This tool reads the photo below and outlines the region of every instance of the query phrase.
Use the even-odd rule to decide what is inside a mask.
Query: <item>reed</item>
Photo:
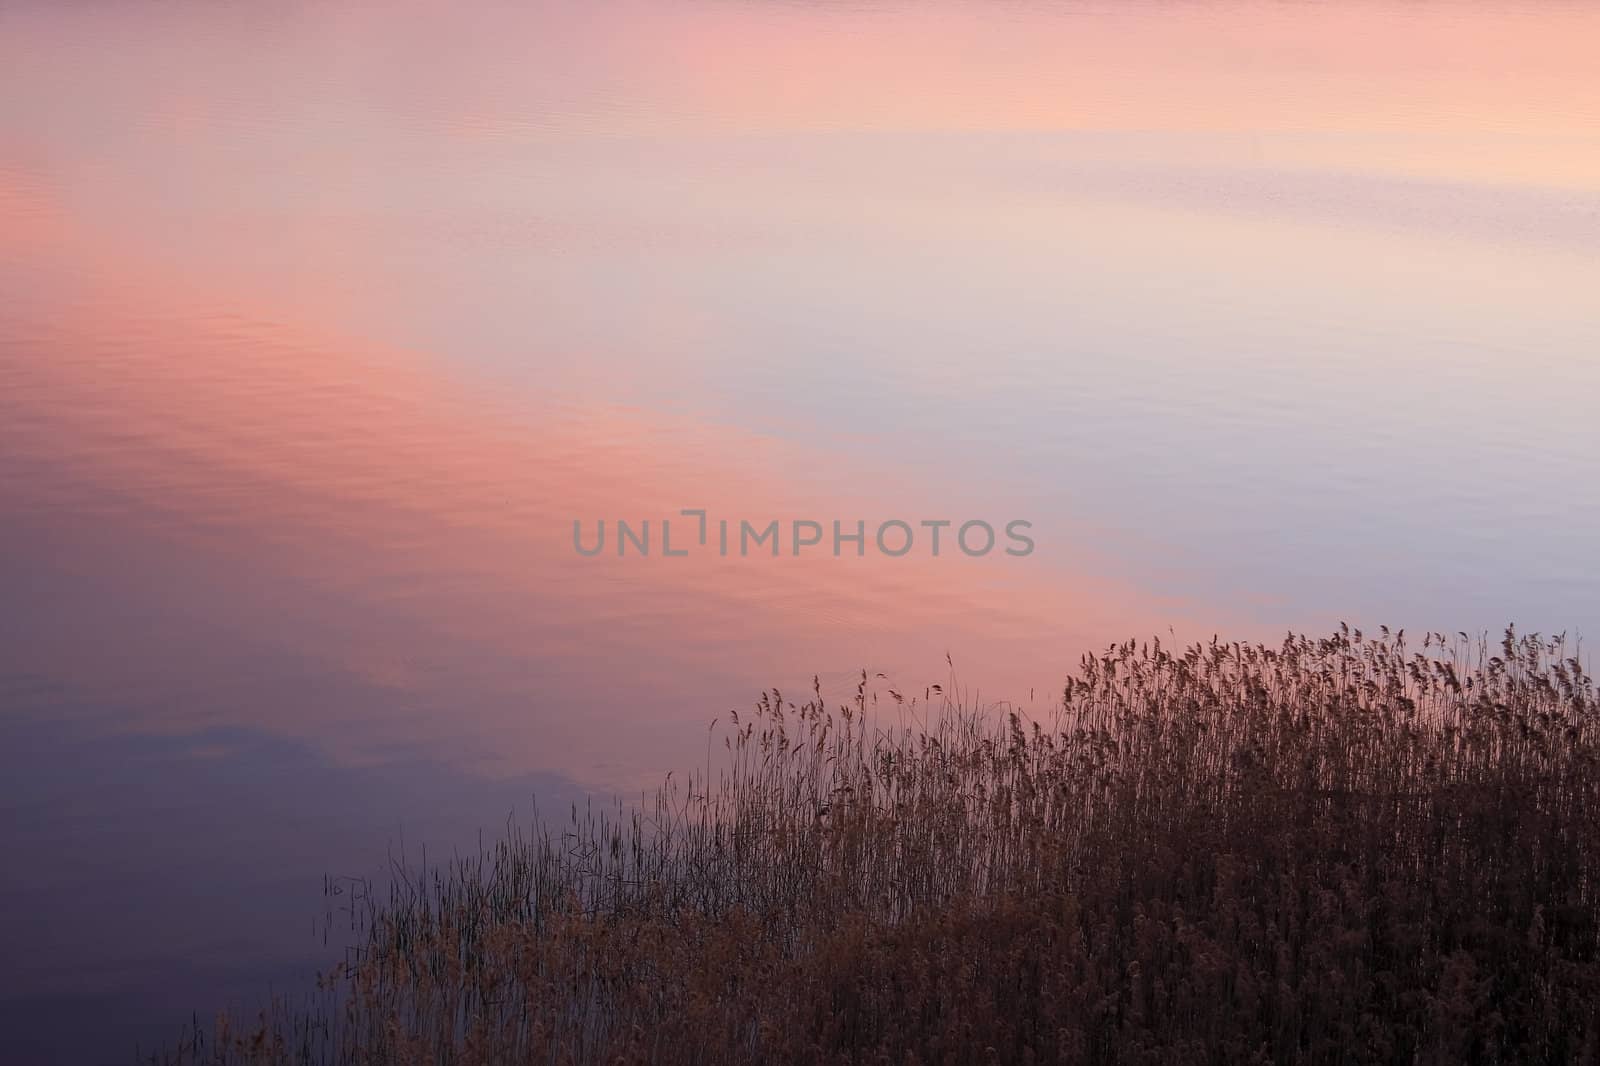
[[[386,897],[354,906],[361,946],[322,980],[322,1008],[274,1006],[249,1025],[223,1019],[160,1058],[169,1063],[1327,1063],[1594,1062],[1600,1055],[1600,726],[1592,680],[1562,642],[1507,634],[1500,645],[1429,633],[1417,648],[1386,630],[1375,639],[1345,628],[1324,639],[1290,636],[1279,646],[1122,644],[1083,660],[1049,722],[963,707],[936,690],[885,715],[873,709],[865,676],[852,704],[828,707],[816,691],[796,702],[774,691],[722,730],[722,758],[637,807],[576,808],[518,829],[478,856],[398,877]]]

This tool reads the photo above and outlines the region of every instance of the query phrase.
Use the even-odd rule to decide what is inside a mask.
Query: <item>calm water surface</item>
[[[1578,4],[1104,5],[116,3],[0,3],[0,950],[0,1033],[18,1061],[121,1061],[223,1004],[251,1006],[320,965],[321,875],[381,871],[390,850],[470,848],[514,811],[645,783],[704,760],[708,723],[772,685],[847,693],[863,668],[903,692],[945,682],[1041,712],[1080,653],[1130,635],[1273,637],[1287,627],[1600,628],[1600,417],[1600,8]],[[579,558],[572,520],[661,519],[687,507],[748,521],[1031,520],[1032,556],[783,557]]]

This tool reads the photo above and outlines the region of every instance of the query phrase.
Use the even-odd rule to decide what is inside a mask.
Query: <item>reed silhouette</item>
[[[853,703],[829,708],[815,691],[798,703],[774,692],[722,731],[722,758],[680,784],[671,779],[642,809],[572,810],[519,831],[474,858],[397,879],[387,896],[357,905],[361,946],[322,980],[322,1007],[275,1006],[247,1024],[224,1018],[160,1058],[171,1063],[1331,1063],[1594,1062],[1600,1052],[1600,730],[1593,684],[1565,643],[1507,633],[1500,645],[1429,633],[1416,648],[1386,629],[1375,639],[1345,628],[1322,640],[1291,635],[1278,647],[1213,642],[1177,650],[1128,642],[1084,659],[1047,723],[964,707],[935,690],[877,722],[864,677]]]

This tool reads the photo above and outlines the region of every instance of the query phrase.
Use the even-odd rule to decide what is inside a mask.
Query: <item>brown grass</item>
[[[1600,726],[1592,682],[1560,643],[1512,635],[1497,649],[1431,634],[1413,651],[1399,634],[1374,640],[1344,629],[1327,639],[1288,638],[1279,648],[1213,643],[1180,651],[1129,643],[1084,660],[1050,723],[965,711],[942,700],[903,710],[894,728],[875,728],[865,685],[850,707],[769,696],[730,729],[721,766],[661,793],[642,811],[581,812],[509,838],[481,857],[397,882],[388,901],[361,909],[363,947],[325,978],[326,1011],[274,1009],[245,1029],[224,1020],[166,1057],[172,1063],[1328,1063],[1595,1062],[1600,1052]]]

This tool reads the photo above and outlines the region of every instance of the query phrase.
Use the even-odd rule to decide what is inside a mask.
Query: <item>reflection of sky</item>
[[[263,1000],[268,983],[282,994],[303,995],[308,974],[327,968],[319,874],[373,876],[394,854],[418,862],[420,842],[473,841],[489,810],[527,815],[536,791],[544,808],[562,809],[577,793],[557,776],[530,774],[495,782],[456,773],[446,762],[410,757],[357,766],[336,764],[277,732],[232,725],[173,735],[128,732],[104,718],[136,717],[148,709],[133,705],[78,705],[59,689],[13,684],[4,689],[8,712],[0,718],[0,771],[6,782],[8,875],[0,883],[0,939],[16,952],[0,977],[0,1027],[6,1034],[7,1056],[21,1062],[125,1062],[135,1041],[147,1050],[173,1039],[194,1010],[230,1003],[250,1014]],[[297,679],[286,673],[269,692],[326,700],[329,678]],[[428,781],[426,806],[415,803],[418,779]],[[336,688],[344,698],[362,699],[358,687]]]
[[[322,871],[377,859],[396,826],[454,844],[497,824],[518,796],[645,780],[704,756],[705,722],[774,683],[848,693],[860,668],[885,669],[908,692],[945,679],[945,652],[983,694],[1042,704],[1081,650],[1136,633],[1269,635],[1284,626],[1594,627],[1597,445],[1590,400],[1600,382],[1600,80],[1592,71],[1600,12],[1580,5],[1117,6],[1103,10],[946,5],[483,5],[469,7],[9,5],[0,15],[0,768],[8,814],[0,849],[31,855],[36,876],[0,883],[2,928],[54,960],[0,990],[0,1018],[42,1016],[92,994],[143,1017],[136,984],[186,1018],[215,959],[239,982],[300,966],[281,931],[315,913]],[[571,518],[659,518],[691,505],[734,519],[1031,518],[1040,548],[1031,560],[576,560]]]
[[[598,394],[767,437],[840,443],[998,504],[1017,498],[1103,546],[1134,544],[1166,561],[1163,590],[1279,600],[1273,622],[1323,625],[1336,612],[1488,626],[1507,616],[1582,624],[1590,590],[1572,578],[1595,514],[1552,488],[1588,473],[1595,440],[1574,397],[1595,385],[1596,198],[1600,195],[1600,91],[1585,48],[1596,16],[1583,8],[1133,9],[1085,14],[952,7],[938,9],[637,9],[605,18],[563,7],[462,20],[424,12],[377,28],[369,14],[307,10],[271,18],[170,12],[145,25],[117,15],[13,18],[93,65],[98,79],[18,53],[15,76],[53,92],[50,114],[13,104],[19,158],[41,161],[69,211],[128,238],[178,276],[220,272],[371,340],[424,351],[449,372],[535,396]],[[98,104],[115,78],[133,121],[110,122]],[[1153,560],[1126,550],[1109,563],[1138,578]],[[148,29],[132,51],[109,46]]]

